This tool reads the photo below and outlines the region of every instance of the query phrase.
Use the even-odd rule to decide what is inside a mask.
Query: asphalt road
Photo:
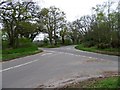
[[[116,56],[112,56],[100,54],[93,53],[89,52],[81,51],[74,49],[74,46],[67,46],[65,47],[55,48],[51,49],[43,48],[44,52],[38,54],[25,57],[16,59],[6,62],[5,61],[2,65],[2,69],[0,72],[1,74],[2,72],[2,87],[5,88],[35,88],[39,86],[48,86],[53,83],[60,83],[60,81],[69,80],[70,80],[70,78],[86,77],[90,76],[101,75],[103,72],[108,71],[118,71],[118,57]]]

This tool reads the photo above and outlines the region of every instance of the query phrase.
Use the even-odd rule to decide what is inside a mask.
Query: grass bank
[[[2,51],[2,61],[6,61],[17,58],[26,56],[31,55],[42,52],[42,50],[37,50],[39,49],[35,46],[30,46],[32,47],[24,47],[13,49],[8,48],[3,50]]]
[[[75,48],[80,50],[92,52],[104,54],[113,55],[120,56],[120,48],[112,48],[98,49],[98,48],[94,46],[95,47],[86,47],[82,44],[78,45],[75,47]]]
[[[102,89],[99,88],[103,88],[103,90],[105,90],[109,90],[111,88],[113,90],[118,90],[115,88],[120,88],[120,86],[119,81],[120,83],[119,79],[120,81],[120,76],[109,76],[111,77],[98,78],[94,78],[83,81],[75,84],[71,84],[66,87],[67,88],[87,88],[87,90],[96,90],[97,87],[99,90],[102,90]],[[105,88],[107,89],[104,89]]]

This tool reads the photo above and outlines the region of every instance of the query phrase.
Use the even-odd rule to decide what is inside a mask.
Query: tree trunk
[[[55,42],[54,45],[57,45],[57,39],[55,34],[54,38]]]
[[[9,36],[9,46],[13,48],[15,47],[15,40],[13,36]]]
[[[19,39],[17,35],[15,38],[15,48],[19,47]]]
[[[9,47],[10,47],[14,48],[15,46],[15,40],[12,28],[12,25],[9,29],[8,27],[8,32],[7,30],[9,38],[8,41],[9,39],[9,45],[8,43]]]
[[[57,41],[56,34],[56,30],[54,28],[54,38],[55,42],[54,45],[57,45]]]
[[[64,36],[62,36],[62,44],[65,44]]]
[[[31,43],[34,39],[39,33],[38,32],[36,33],[31,34],[29,38],[31,41]]]
[[[50,45],[53,45],[51,36],[49,39],[50,41]]]
[[[52,38],[52,33],[49,33],[49,37],[50,45],[53,45]]]

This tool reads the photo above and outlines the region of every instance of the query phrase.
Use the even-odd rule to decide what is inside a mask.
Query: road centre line
[[[34,62],[39,61],[39,59],[35,59],[37,60],[32,61],[22,64],[18,65],[8,68],[1,70],[0,71],[1,72],[7,71],[12,69],[16,68],[27,65]]]

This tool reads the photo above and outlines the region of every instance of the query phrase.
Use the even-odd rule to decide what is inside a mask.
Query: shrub
[[[101,43],[97,45],[97,48],[101,49],[110,48],[110,44],[107,44]]]
[[[72,41],[70,39],[66,39],[65,41],[65,45],[71,45],[72,43]]]
[[[39,47],[42,47],[50,45],[49,44],[49,40],[46,38],[43,39],[45,40],[39,40],[41,41],[38,40],[33,42]]]
[[[35,45],[28,39],[26,38],[20,38],[19,41],[19,47],[30,47]]]
[[[2,49],[8,48],[9,46],[8,45],[8,41],[6,40],[2,40]]]
[[[114,40],[111,42],[111,46],[114,48],[119,48],[120,46],[120,41],[116,40]]]
[[[94,42],[92,41],[86,41],[88,42],[84,42],[83,45],[86,47],[90,47],[94,46]]]
[[[43,41],[34,41],[34,44],[38,46],[39,47],[43,47],[44,45]]]
[[[45,38],[43,41],[44,44],[47,45],[49,44],[49,40]]]

